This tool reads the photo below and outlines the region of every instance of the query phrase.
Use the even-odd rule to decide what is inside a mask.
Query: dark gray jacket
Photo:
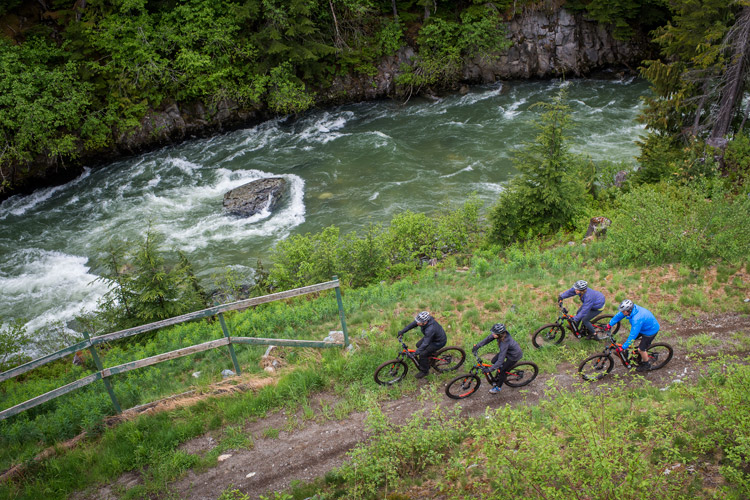
[[[517,361],[521,359],[523,355],[523,353],[518,343],[507,333],[502,341],[498,338],[496,340],[491,332],[487,337],[475,345],[472,351],[475,352],[480,348],[495,340],[497,341],[499,347],[499,351],[497,359],[491,368],[492,371],[499,369],[502,365],[507,357],[509,361]]]
[[[447,342],[447,337],[443,328],[434,318],[430,318],[426,324],[420,327],[424,337],[415,354],[420,355],[431,343],[439,348],[444,346]],[[401,335],[410,330],[419,326],[416,321],[413,321],[397,333]]]

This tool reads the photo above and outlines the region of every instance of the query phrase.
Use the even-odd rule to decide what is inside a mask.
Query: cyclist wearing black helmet
[[[447,339],[445,332],[441,325],[425,310],[415,316],[415,320],[398,332],[399,340],[403,337],[404,333],[418,326],[421,328],[423,336],[416,344],[417,349],[414,355],[418,356],[419,372],[414,378],[422,378],[429,374],[429,357],[438,350],[446,345]]]
[[[660,330],[660,326],[654,315],[648,310],[641,306],[637,306],[630,300],[626,299],[619,306],[619,311],[610,321],[606,328],[608,330],[623,319],[627,318],[631,325],[629,336],[623,344],[616,349],[618,353],[627,349],[634,340],[640,338],[638,349],[641,360],[641,362],[635,371],[649,371],[651,366],[647,350]]]
[[[581,324],[585,327],[590,337],[594,337],[596,333],[591,321],[595,317],[601,313],[605,303],[605,298],[602,293],[589,288],[587,281],[581,280],[577,280],[571,288],[561,293],[558,298],[558,303],[562,304],[563,299],[571,297],[578,296],[582,304],[572,319],[580,328]]]
[[[519,344],[511,337],[504,324],[498,323],[492,326],[490,330],[490,334],[484,339],[473,346],[472,351],[476,356],[478,349],[496,339],[500,351],[493,357],[491,366],[482,368],[483,373],[491,373],[497,371],[494,381],[494,386],[488,391],[492,394],[496,394],[500,392],[508,371],[522,358],[523,354]]]

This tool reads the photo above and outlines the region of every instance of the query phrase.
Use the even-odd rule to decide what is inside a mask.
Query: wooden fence
[[[227,346],[235,369],[235,373],[240,374],[241,370],[234,351],[233,344],[277,345],[320,348],[337,347],[347,347],[349,343],[339,282],[335,275],[332,281],[263,296],[220,305],[152,323],[116,332],[94,337],[84,333],[85,340],[49,355],[36,359],[0,374],[0,382],[4,381],[84,349],[89,349],[98,371],[85,377],[14,406],[0,412],[0,421],[102,379],[117,413],[123,412],[108,379],[114,375],[215,348]],[[232,337],[224,319],[223,313],[237,310],[241,310],[257,305],[335,288],[339,313],[344,339],[344,343],[311,340],[275,339],[248,337]],[[104,369],[96,349],[96,345],[137,335],[157,329],[211,316],[218,316],[224,338],[203,343]]]

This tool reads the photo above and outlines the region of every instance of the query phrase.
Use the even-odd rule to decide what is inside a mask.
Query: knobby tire
[[[585,359],[579,366],[578,371],[581,375],[583,379],[588,381],[599,380],[611,372],[614,365],[614,361],[610,355],[604,354],[596,354]]]
[[[392,385],[398,383],[405,377],[408,372],[408,365],[403,360],[395,359],[383,363],[377,368],[374,374],[374,379],[377,384],[382,385]]]
[[[440,373],[444,373],[458,369],[464,363],[466,355],[464,350],[462,348],[455,346],[448,346],[437,351],[432,357],[436,359],[431,359],[431,366]]]
[[[448,397],[454,399],[463,399],[468,397],[475,393],[481,384],[481,380],[479,376],[467,373],[451,380],[446,387],[445,392]]]
[[[532,334],[532,343],[537,349],[547,345],[557,345],[561,343],[564,338],[566,333],[565,328],[558,323],[553,323],[542,326]]]
[[[526,385],[533,381],[538,374],[539,368],[534,362],[520,362],[513,366],[508,373],[505,380],[505,384],[511,387],[521,387]]]

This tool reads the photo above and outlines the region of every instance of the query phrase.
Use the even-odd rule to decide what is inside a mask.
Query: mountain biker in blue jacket
[[[641,338],[638,348],[641,362],[635,371],[647,371],[651,369],[651,364],[647,350],[653,341],[659,331],[660,326],[654,315],[648,310],[641,306],[637,306],[630,300],[625,299],[619,306],[619,311],[610,321],[606,328],[608,330],[624,318],[628,319],[631,325],[630,334],[622,346],[617,348],[618,353],[627,349],[635,339]]]
[[[582,304],[572,319],[580,330],[581,323],[585,327],[589,337],[595,337],[596,333],[594,327],[590,321],[601,313],[605,303],[605,297],[601,292],[588,288],[588,282],[580,279],[569,289],[561,293],[558,298],[558,304],[561,305],[563,300],[570,297],[578,296]]]
[[[416,344],[417,349],[415,354],[418,358],[418,363],[420,372],[414,378],[422,378],[429,374],[429,357],[447,344],[447,337],[443,328],[427,311],[423,311],[415,316],[415,320],[398,332],[399,341],[403,338],[404,333],[418,326],[421,328],[423,336]]]
[[[492,359],[492,365],[489,367],[482,367],[483,373],[488,373],[497,372],[494,379],[494,386],[488,391],[492,394],[496,394],[500,392],[507,375],[507,371],[511,369],[522,357],[523,353],[518,343],[511,337],[504,324],[498,323],[491,327],[489,336],[473,346],[472,353],[476,356],[478,349],[494,340],[498,342],[499,351]]]

